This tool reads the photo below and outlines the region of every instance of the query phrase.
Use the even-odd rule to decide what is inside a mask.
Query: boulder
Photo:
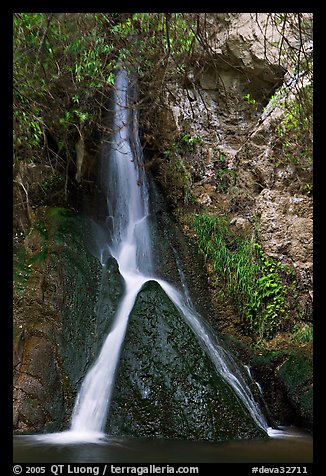
[[[143,287],[139,293],[131,313],[120,361],[106,430],[110,435],[218,441],[222,440],[261,437],[265,434],[253,421],[233,391],[217,373],[213,364],[203,349],[194,333],[185,322],[177,309],[157,282],[149,281]]]

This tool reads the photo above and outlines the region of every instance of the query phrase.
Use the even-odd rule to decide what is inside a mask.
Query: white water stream
[[[111,228],[111,242],[108,246],[110,252],[118,262],[120,272],[125,281],[125,293],[116,316],[113,327],[109,333],[95,362],[84,379],[73,410],[70,432],[71,435],[93,435],[97,437],[103,433],[109,410],[115,375],[119,360],[121,350],[128,324],[128,319],[138,293],[144,283],[152,278],[158,282],[178,309],[194,332],[214,364],[217,371],[231,387],[245,406],[257,425],[269,433],[268,425],[249,388],[232,358],[210,333],[208,329],[202,322],[200,317],[189,303],[189,295],[184,298],[178,290],[163,280],[154,278],[150,234],[148,223],[148,189],[145,175],[141,166],[142,154],[138,137],[137,116],[131,110],[128,101],[128,82],[125,71],[120,71],[116,77],[114,124],[115,131],[113,135],[110,151],[106,157],[109,162],[110,172],[107,177],[108,205],[108,222]]]

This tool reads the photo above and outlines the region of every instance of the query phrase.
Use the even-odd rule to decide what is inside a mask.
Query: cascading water
[[[111,242],[108,246],[110,254],[117,260],[121,274],[125,281],[125,293],[118,311],[113,328],[107,337],[98,358],[86,377],[77,398],[72,417],[71,428],[72,432],[99,432],[103,431],[113,386],[114,376],[127,326],[129,316],[138,293],[143,284],[149,279],[145,274],[150,272],[152,268],[151,252],[149,232],[147,221],[148,211],[148,196],[146,187],[138,185],[141,178],[136,155],[132,150],[130,140],[130,132],[134,115],[128,106],[128,84],[125,74],[122,70],[117,74],[116,87],[114,130],[109,156],[110,170],[107,185],[108,220],[111,234]]]
[[[107,221],[111,240],[106,250],[100,250],[103,257],[108,252],[117,260],[121,274],[125,281],[125,293],[117,313],[114,324],[105,341],[96,361],[86,376],[76,400],[71,422],[71,432],[78,434],[93,432],[94,434],[103,433],[109,409],[115,374],[128,323],[129,316],[141,287],[146,281],[154,279],[159,283],[196,335],[214,364],[217,371],[232,388],[243,403],[258,426],[268,432],[268,425],[249,388],[232,358],[212,335],[203,323],[191,304],[189,293],[183,297],[177,289],[161,279],[156,279],[154,275],[151,246],[150,232],[148,222],[148,189],[144,172],[142,166],[142,153],[138,136],[137,117],[128,101],[129,87],[126,73],[120,70],[116,77],[116,85],[114,119],[114,129],[109,154],[105,157],[108,161],[109,171],[105,177],[107,193],[108,216]]]

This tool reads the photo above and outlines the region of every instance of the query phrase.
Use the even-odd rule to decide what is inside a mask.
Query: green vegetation
[[[260,244],[244,236],[239,236],[232,231],[227,218],[223,217],[211,216],[204,214],[194,214],[193,224],[197,237],[199,248],[204,252],[206,259],[210,260],[220,288],[224,290],[225,297],[231,299],[237,311],[242,318],[246,334],[251,335],[257,340],[273,338],[276,332],[285,328],[288,320],[287,297],[287,290],[286,283],[293,280],[291,270],[281,263],[265,255]]]
[[[134,13],[113,27],[112,31],[120,37],[128,39],[131,35],[135,42],[135,47],[139,55],[139,72],[141,77],[145,76],[147,71],[153,67],[162,67],[166,68],[170,63],[175,63],[179,71],[183,71],[185,58],[189,55],[193,47],[195,39],[194,27],[195,23],[191,15],[179,13]],[[124,59],[133,60],[132,55],[134,51],[130,43],[124,51]]]
[[[313,327],[311,323],[305,323],[299,322],[301,323],[296,323],[293,328],[292,336],[292,340],[294,343],[301,344],[311,343],[313,340]]]
[[[307,86],[300,91],[300,96],[284,102],[282,106],[284,110],[284,117],[277,129],[277,133],[282,141],[283,158],[298,166],[308,166],[312,164],[312,143],[313,121],[313,91],[312,86]]]
[[[294,167],[299,180],[301,193],[309,195],[312,193],[312,184],[307,183],[307,177],[311,177],[313,160],[313,87],[311,82],[303,86],[299,86],[290,94],[284,87],[271,98],[268,105],[270,111],[277,107],[281,109],[283,113],[281,118],[276,125],[276,140],[274,146],[274,152],[270,159],[276,168],[289,164]]]
[[[191,200],[191,186],[192,180],[191,175],[187,169],[183,161],[177,158],[172,164],[172,174],[174,175],[174,179],[176,179],[176,187],[182,189],[182,198],[184,204],[188,204]]]
[[[29,194],[28,171],[26,164],[41,165],[50,168],[55,179],[38,180],[43,204],[47,203],[43,196],[51,196],[49,203],[71,207],[73,198],[68,194],[74,185],[76,158],[75,144],[81,137],[84,141],[92,141],[92,134],[101,129],[101,116],[114,83],[115,72],[120,67],[137,72],[141,80],[141,99],[138,105],[144,124],[164,108],[165,84],[168,79],[184,76],[197,39],[196,26],[199,18],[198,14],[166,13],[15,13],[13,17],[13,88],[14,124],[13,139],[15,172],[24,191],[26,202],[25,211],[39,205],[37,194]],[[196,140],[185,134],[179,141],[189,150],[196,144]]]
[[[309,114],[303,105],[295,101],[291,101],[291,109],[285,111],[285,117],[277,129],[280,144],[276,148],[276,154],[272,158],[275,168],[285,166],[289,164],[295,172],[297,179],[298,189],[300,193],[307,195],[312,195],[313,191],[312,176],[313,154],[313,144],[312,135],[313,131],[312,120],[312,115],[310,111],[310,118]],[[310,107],[312,108],[312,101]]]
[[[190,81],[188,73],[202,54],[209,54],[212,45],[208,35],[206,14],[196,13],[15,13],[13,18],[14,34],[13,88],[14,92],[14,163],[47,164],[55,175],[63,177],[55,190],[47,184],[40,184],[41,190],[49,195],[61,193],[61,205],[71,205],[69,192],[73,185],[76,155],[75,145],[80,137],[85,141],[91,138],[94,131],[101,129],[100,117],[110,92],[114,86],[115,69],[122,67],[137,72],[140,79],[140,99],[137,105],[144,130],[151,129],[152,138],[151,145],[161,151],[169,149],[170,145],[165,143],[162,135],[168,90],[167,84],[171,81],[182,85]],[[307,55],[303,48],[303,39],[311,27],[304,14],[280,14],[270,14],[269,20],[284,36],[288,26],[293,29],[295,36],[299,32],[298,42],[299,48],[290,50],[300,56],[299,69],[308,69],[307,57],[311,63],[311,55]],[[291,136],[288,141],[284,136],[284,152],[292,161],[309,160],[309,149],[302,143],[301,151],[293,150],[292,144],[295,139]],[[300,131],[302,119],[293,127],[293,118],[300,112],[300,116],[311,118],[305,107],[302,111],[297,111],[287,118],[279,130],[282,136],[284,130]],[[191,137],[186,130],[177,145],[189,151],[202,139]],[[28,189],[22,168],[18,169],[28,202]],[[250,92],[243,97],[251,105],[257,105]],[[221,183],[223,189],[226,172],[221,171]],[[284,54],[284,42],[280,46],[280,56]],[[156,125],[154,132],[150,126],[154,119]],[[304,142],[305,131],[299,141]]]
[[[249,104],[253,106],[256,106],[257,105],[257,101],[252,97],[250,93],[247,93],[247,94],[243,96],[243,99]]]
[[[181,134],[169,147],[164,150],[164,156],[169,157],[174,156],[179,154],[184,155],[195,150],[196,145],[204,143],[202,137],[192,136],[189,134]]]
[[[193,150],[194,149],[196,144],[202,144],[203,142],[203,141],[202,137],[191,136],[190,134],[186,134],[181,137],[181,143],[185,145],[187,149]]]
[[[186,205],[190,203],[192,199],[191,191],[192,179],[191,174],[186,165],[187,155],[195,151],[197,146],[203,143],[202,137],[192,136],[189,134],[182,133],[169,147],[164,150],[164,155],[166,159],[165,164],[161,171],[161,179],[164,185],[166,186],[167,194],[176,204],[179,201]]]
[[[48,142],[49,136],[56,142],[62,161],[65,154],[71,153],[70,139],[72,135],[81,134],[84,125],[95,120],[98,108],[90,96],[94,97],[94,89],[98,92],[107,90],[107,86],[112,84],[112,44],[105,42],[104,33],[105,17],[101,14],[37,13],[15,13],[14,18],[14,68],[13,72],[14,86],[14,160],[29,160],[35,162],[44,160],[44,149],[48,152],[51,147]],[[46,157],[51,160],[49,153]]]
[[[25,206],[31,208],[43,205],[42,196],[55,195],[54,205],[71,206],[68,193],[74,177],[75,145],[79,138],[88,139],[93,132],[101,129],[100,118],[110,92],[114,87],[115,70],[121,66],[137,72],[140,79],[140,99],[138,104],[143,128],[153,130],[150,125],[154,117],[156,125],[152,145],[156,143],[158,152],[164,150],[165,167],[162,180],[176,201],[186,204],[191,202],[192,177],[186,161],[187,155],[193,153],[204,140],[184,130],[173,143],[164,143],[161,132],[160,117],[165,108],[169,82],[184,84],[190,81],[188,73],[202,53],[211,50],[206,28],[206,14],[180,13],[15,13],[13,18],[14,36],[13,86],[14,94],[14,161],[24,193]],[[252,330],[256,336],[272,336],[287,320],[285,289],[283,283],[287,271],[279,264],[268,258],[254,241],[234,236],[226,221],[204,215],[196,217],[194,222],[202,251],[213,261],[215,271],[243,317],[248,331]],[[279,146],[274,148],[273,158],[276,168],[289,161],[297,167],[310,167],[312,159],[312,85],[307,85],[296,90],[294,95],[283,97],[282,101],[275,95],[274,102],[284,110],[283,120],[277,127]],[[311,30],[303,14],[270,14],[270,21],[281,31],[280,58],[285,58],[285,36],[288,27],[298,34],[297,48],[291,48],[293,69],[299,76],[304,70],[310,79],[312,72],[312,58],[304,49],[303,35]],[[39,179],[39,195],[29,196],[26,164],[45,165],[53,172]],[[217,159],[217,191],[225,191],[236,172],[226,167],[224,154],[219,152]],[[242,97],[249,105],[256,106],[256,101],[249,92]],[[31,263],[27,263],[20,278],[28,278]],[[303,182],[304,193],[311,193],[312,187]]]
[[[287,69],[291,73],[291,77],[285,76],[286,81],[280,89],[271,97],[265,110],[267,115],[277,107],[283,112],[281,119],[275,123],[277,139],[274,144],[274,151],[272,159],[276,168],[285,165],[290,165],[295,168],[299,183],[302,183],[301,193],[312,194],[312,187],[305,185],[311,180],[313,153],[313,64],[312,43],[313,39],[312,16],[304,13],[276,13],[270,15],[270,21],[280,34],[280,39],[276,46],[279,51],[279,59],[288,65]]]
[[[192,199],[191,191],[192,179],[191,175],[186,166],[184,160],[174,155],[168,157],[160,171],[161,182],[166,191],[166,195],[169,201],[175,206],[178,204],[187,205]]]

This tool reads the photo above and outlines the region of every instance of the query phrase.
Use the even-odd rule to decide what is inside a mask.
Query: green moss
[[[252,356],[252,366],[260,377],[265,388],[265,394],[269,401],[270,408],[273,407],[277,414],[281,411],[281,422],[289,418],[297,425],[312,428],[313,424],[313,361],[312,357],[308,351],[302,348],[293,347],[289,347],[281,350],[265,351]]]
[[[167,148],[163,151],[165,158],[165,162],[161,165],[160,178],[166,195],[171,202],[175,205],[181,201],[183,205],[188,205],[193,199],[191,192],[192,182],[192,175],[187,165],[186,157],[195,151],[197,146],[203,143],[203,139],[201,137],[193,136],[187,133],[183,133]]]
[[[313,362],[311,356],[308,356],[306,352],[298,350],[293,352],[290,356],[279,368],[277,373],[283,385],[292,404],[306,421],[312,421],[313,409]]]
[[[25,242],[26,249],[22,248],[15,258],[16,285],[22,293],[16,301],[17,321],[14,327],[14,340],[19,334],[20,326],[28,331],[27,335],[38,335],[44,343],[44,336],[48,331],[50,341],[47,345],[49,357],[42,351],[37,359],[31,360],[31,364],[40,365],[30,373],[41,379],[43,387],[38,395],[38,400],[32,408],[28,401],[16,402],[18,414],[24,411],[33,414],[35,408],[47,408],[47,414],[39,413],[26,425],[33,431],[37,427],[37,431],[60,431],[70,415],[76,394],[88,368],[92,363],[106,335],[124,289],[116,262],[112,259],[104,269],[99,260],[90,254],[86,248],[85,237],[91,231],[87,219],[65,208],[52,208],[46,210],[33,227]],[[20,379],[23,393],[28,384]],[[40,368],[47,369],[48,375],[45,379]],[[54,400],[49,407],[48,403],[53,395]],[[23,340],[22,345],[28,344]]]
[[[49,229],[50,234],[56,239],[60,240],[64,234],[68,233],[72,235],[74,230],[76,230],[76,222],[77,216],[75,212],[70,209],[59,207],[52,207],[47,210],[46,216],[47,222]]]
[[[310,414],[312,419],[313,409],[313,387],[306,389],[302,394],[300,398],[300,403],[303,410],[304,415],[310,416]]]
[[[290,351],[288,350],[281,350],[277,351],[268,351],[255,356],[254,360],[255,360],[259,365],[265,367],[263,366],[269,367],[273,365],[277,362],[282,361],[286,358],[288,357]]]
[[[14,267],[13,286],[14,292],[20,295],[24,292],[26,284],[27,283],[32,272],[31,263],[27,256],[26,251],[22,249],[14,256]]]
[[[160,180],[164,188],[167,199],[175,206],[179,203],[186,205],[192,200],[191,191],[192,180],[191,175],[182,159],[173,155],[167,159],[165,163],[161,165],[160,174]]]
[[[307,384],[311,380],[312,376],[312,361],[305,353],[297,351],[299,352],[293,352],[290,356],[281,366],[278,371],[279,375],[283,381],[284,385],[294,393],[298,392],[301,386]]]
[[[17,251],[14,257],[14,291],[19,295],[23,294],[26,286],[36,266],[40,265],[45,261],[49,254],[49,247],[51,243],[63,243],[68,234],[71,239],[74,235],[74,231],[76,228],[76,214],[69,209],[61,208],[51,208],[46,211],[45,217],[39,218],[32,226],[27,237],[27,241],[31,241],[35,243],[35,251],[31,253],[26,251],[24,245]],[[55,253],[53,246],[50,254]]]

